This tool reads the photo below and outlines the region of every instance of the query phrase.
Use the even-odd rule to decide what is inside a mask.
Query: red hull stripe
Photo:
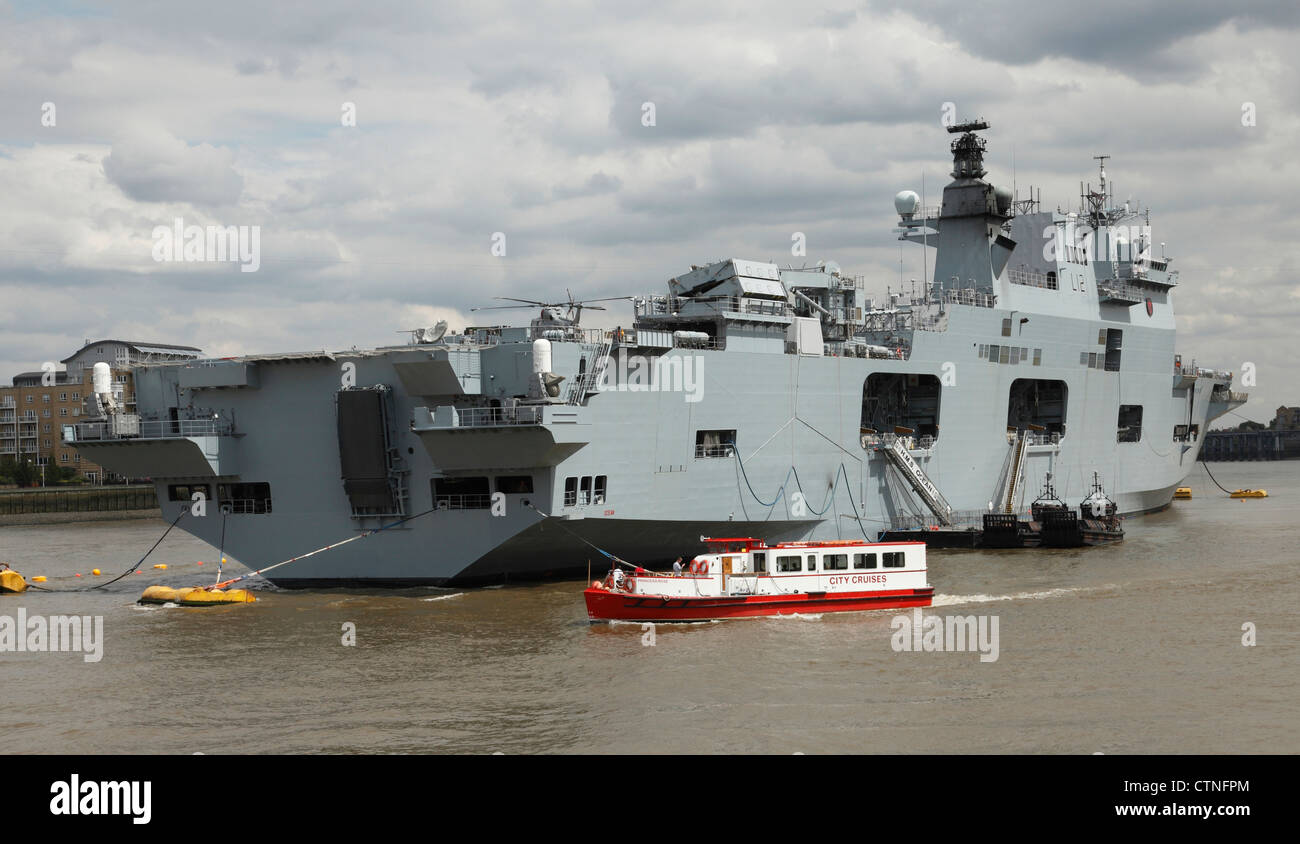
[[[589,618],[595,620],[662,621],[688,621],[801,613],[853,611],[930,606],[934,587],[914,589],[830,594],[818,593],[792,595],[738,596],[707,598],[672,598],[632,595],[591,588],[584,591]]]

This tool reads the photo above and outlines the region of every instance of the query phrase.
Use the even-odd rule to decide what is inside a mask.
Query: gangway
[[[912,457],[908,450],[903,437],[894,437],[892,441],[884,446],[881,450],[936,517],[941,525],[949,527],[952,523],[952,508],[934,484]]]
[[[1027,430],[1017,431],[1017,440],[1014,447],[1014,455],[1007,483],[1007,490],[1004,504],[1003,512],[1009,514],[1015,512],[1015,497],[1019,489],[1024,466],[1024,458],[1030,438],[1030,432]]]

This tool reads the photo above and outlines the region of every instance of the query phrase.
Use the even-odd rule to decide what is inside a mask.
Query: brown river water
[[[101,591],[0,595],[0,614],[103,616],[102,659],[88,663],[81,653],[0,652],[0,753],[943,753],[1300,753],[1300,524],[1300,462],[1209,464],[1224,486],[1268,488],[1271,498],[1242,502],[1228,500],[1197,465],[1189,479],[1196,497],[1159,513],[1126,521],[1127,539],[1118,546],[1060,551],[934,551],[928,556],[936,604],[924,614],[998,617],[997,661],[982,661],[976,652],[899,652],[891,644],[895,611],[657,626],[650,637],[640,624],[590,625],[577,581],[470,590],[260,592],[256,605],[201,609],[142,607],[134,602],[147,584],[192,585],[214,578],[215,550],[175,530],[148,561],[171,566],[131,576]],[[82,589],[127,570],[163,532],[162,520],[0,528],[0,556],[29,577],[44,573],[54,589]],[[355,624],[355,646],[344,646],[344,624]],[[1256,646],[1242,645],[1246,623],[1254,625]]]

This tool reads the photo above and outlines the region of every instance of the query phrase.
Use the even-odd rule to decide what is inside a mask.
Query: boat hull
[[[829,593],[806,593],[790,595],[759,595],[682,598],[632,594],[589,587],[583,592],[590,621],[687,622],[735,618],[840,612],[853,612],[930,606],[933,598],[933,587],[863,592]]]

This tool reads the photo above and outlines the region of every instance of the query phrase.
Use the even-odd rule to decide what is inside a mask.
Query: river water
[[[1198,465],[1189,478],[1196,498],[1126,523],[1127,539],[1117,546],[1074,550],[1001,552],[935,551],[928,556],[936,603],[925,614],[998,617],[997,661],[982,661],[976,652],[902,652],[891,645],[897,611],[657,626],[652,639],[640,624],[590,625],[576,581],[472,590],[261,592],[256,605],[201,609],[141,607],[134,602],[147,584],[191,585],[214,578],[215,550],[175,530],[148,560],[170,568],[131,576],[101,591],[0,595],[0,614],[103,616],[103,658],[91,663],[78,653],[0,653],[0,753],[425,753],[892,753],[1236,753],[1300,751],[1300,609],[1300,462],[1210,464],[1224,486],[1268,488],[1271,498],[1242,502],[1226,499]],[[0,528],[0,557],[28,576],[46,574],[53,589],[82,589],[128,569],[166,528],[160,520]],[[355,624],[355,646],[343,645],[346,623]],[[1253,625],[1256,645],[1243,645],[1245,624]]]

